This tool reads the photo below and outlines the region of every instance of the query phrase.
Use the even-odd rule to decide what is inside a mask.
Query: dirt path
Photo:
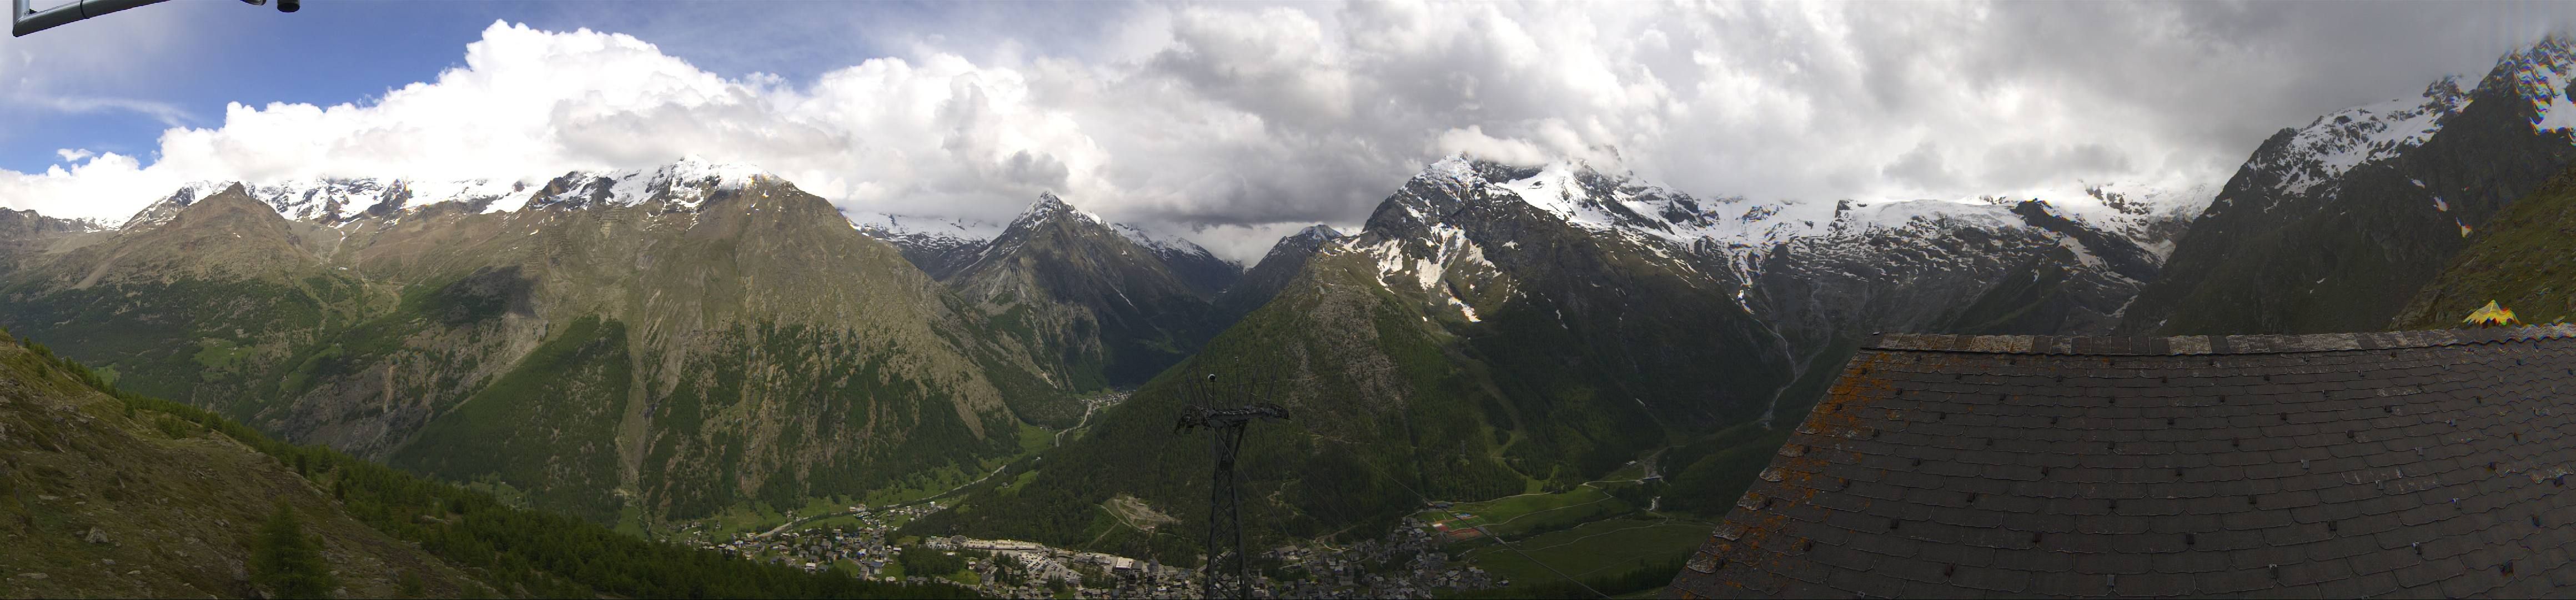
[[[1082,399],[1085,406],[1085,412],[1079,422],[1075,426],[1056,432],[1053,445],[1060,448],[1064,442],[1064,437],[1068,434],[1086,427],[1090,418],[1100,410],[1124,402],[1133,391],[1118,391],[1091,398]]]

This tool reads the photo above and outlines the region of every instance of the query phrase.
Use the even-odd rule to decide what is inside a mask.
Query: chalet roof
[[[2576,593],[2576,504],[2566,488],[2576,452],[2576,325],[2503,329],[2319,335],[2142,338],[1886,335],[1867,342],[1667,591],[1673,597],[2211,596],[2215,595],[2361,597],[2376,595],[2562,597]]]

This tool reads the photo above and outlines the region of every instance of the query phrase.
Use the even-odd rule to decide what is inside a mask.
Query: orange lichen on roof
[[[1790,518],[1774,508],[1809,502],[1821,490],[1838,490],[1848,484],[1820,474],[1837,458],[1857,463],[1862,455],[1832,441],[1875,438],[1875,428],[1865,424],[1863,414],[1874,408],[1875,401],[1895,395],[1895,383],[1873,373],[1893,357],[1885,352],[1865,351],[1855,356],[1847,371],[1797,429],[1802,441],[1823,441],[1809,446],[1794,441],[1778,451],[1773,464],[1758,475],[1770,495],[1749,490],[1737,503],[1731,519],[1721,523],[1708,542],[1685,565],[1688,570],[1711,574],[1731,564],[1755,567],[1753,573],[1780,573],[1784,562],[1803,552],[1802,536],[1795,535]],[[1745,590],[1745,581],[1728,579],[1717,583],[1730,589]],[[1676,597],[1697,597],[1684,589]]]

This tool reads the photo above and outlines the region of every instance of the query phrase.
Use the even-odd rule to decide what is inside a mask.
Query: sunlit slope
[[[0,593],[15,597],[114,597],[252,596],[249,563],[264,520],[281,504],[295,508],[305,532],[314,537],[349,597],[393,597],[410,584],[413,594],[455,596],[493,593],[491,589],[444,561],[372,529],[343,512],[327,492],[275,459],[162,412],[129,410],[124,403],[97,391],[0,333],[0,542]]]

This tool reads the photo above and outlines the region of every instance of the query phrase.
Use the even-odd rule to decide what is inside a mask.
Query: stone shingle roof
[[[2576,450],[2576,326],[2326,335],[2145,338],[1889,335],[1868,342],[1667,591],[1670,597],[2287,596],[2567,597],[2576,591],[2576,502],[2567,486]]]

